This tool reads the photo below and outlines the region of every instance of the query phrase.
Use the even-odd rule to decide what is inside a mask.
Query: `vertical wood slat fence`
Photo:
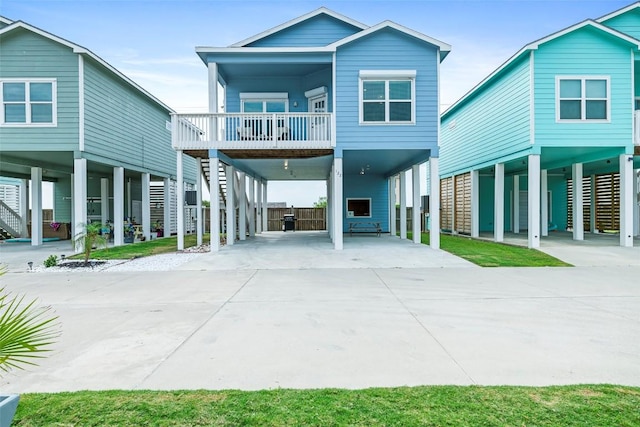
[[[619,231],[620,227],[620,177],[618,173],[596,175],[595,190],[595,222],[596,228],[600,231]],[[590,231],[591,225],[591,177],[583,177],[582,187],[583,197],[583,227],[584,231]],[[568,228],[573,228],[573,184],[572,179],[567,179],[567,224]]]
[[[325,230],[327,229],[326,218],[326,208],[294,208],[293,211],[294,216],[297,220],[296,221],[295,229],[301,231],[312,231]],[[268,231],[282,231],[282,219],[284,215],[292,213],[290,208],[267,208],[268,220]]]

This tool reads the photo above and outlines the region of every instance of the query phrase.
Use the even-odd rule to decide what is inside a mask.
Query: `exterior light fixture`
[[[362,169],[361,167],[360,175],[364,175],[365,173],[364,166]]]
[[[26,264],[28,264],[30,270],[33,270],[33,263],[34,262],[30,261]]]
[[[284,169],[287,170],[288,168],[288,161],[286,158],[284,161]]]

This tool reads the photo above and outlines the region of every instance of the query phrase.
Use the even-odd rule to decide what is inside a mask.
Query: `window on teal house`
[[[360,71],[360,124],[415,124],[415,71],[399,71],[395,72],[396,71]]]
[[[564,122],[586,121],[607,122],[610,118],[610,101],[609,96],[610,90],[609,86],[610,82],[608,77],[577,77],[569,76],[567,77],[556,77],[556,84],[557,98],[556,115],[557,121]]]
[[[2,109],[0,116],[0,125],[5,126],[56,126],[56,81],[48,79],[20,80],[9,79],[0,82],[0,88],[2,103],[1,105]]]

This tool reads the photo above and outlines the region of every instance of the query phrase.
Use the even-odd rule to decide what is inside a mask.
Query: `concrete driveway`
[[[490,269],[455,267],[272,268],[268,269],[243,268],[202,270],[203,257],[170,272],[33,273],[8,273],[1,280],[8,289],[38,297],[55,308],[62,322],[62,335],[54,353],[35,368],[5,376],[0,386],[6,392],[57,391],[91,389],[239,389],[340,387],[351,388],[430,384],[512,384],[535,385],[583,383],[614,383],[640,386],[640,267],[618,267]]]

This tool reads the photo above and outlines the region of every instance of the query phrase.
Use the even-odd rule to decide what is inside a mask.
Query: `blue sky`
[[[595,19],[630,4],[631,0],[506,0],[494,1],[468,0],[464,1],[438,0],[393,1],[387,0],[307,1],[141,0],[0,0],[0,15],[13,20],[22,20],[87,48],[114,66],[178,112],[207,112],[207,69],[195,54],[195,46],[227,46],[323,6],[368,25],[390,20],[452,45],[452,51],[441,65],[441,108],[445,109],[526,44],[586,19]],[[294,190],[281,196],[290,204],[309,205],[326,189],[323,182],[312,189]],[[269,199],[275,201],[279,199],[273,185]]]

